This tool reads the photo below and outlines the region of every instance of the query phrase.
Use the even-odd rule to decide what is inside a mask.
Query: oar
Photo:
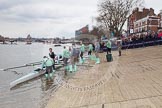
[[[43,62],[41,61],[37,62],[34,62],[26,64],[27,65],[35,64],[39,64]]]
[[[21,68],[29,66],[40,65],[42,63],[34,63],[36,64],[32,63],[34,64],[27,64],[20,66],[10,67],[12,68],[0,69],[0,70],[5,71],[12,69]]]
[[[30,63],[20,66],[10,67],[12,68],[0,69],[0,70],[5,71],[12,69],[21,68],[29,66],[40,65],[42,63],[40,62],[33,62],[35,63]],[[57,65],[64,65],[62,64],[54,64]]]
[[[28,66],[33,66],[42,64],[41,61],[40,63],[36,63],[30,64],[25,64]]]
[[[5,71],[12,69],[20,68],[29,66],[27,65],[23,65],[21,66],[17,66],[9,68],[3,69],[0,70]]]

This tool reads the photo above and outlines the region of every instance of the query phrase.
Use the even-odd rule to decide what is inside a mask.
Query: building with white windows
[[[138,9],[140,8],[136,8],[129,17],[128,19],[128,23],[127,26],[129,34],[143,34],[147,33],[151,31],[156,32],[158,31],[159,27],[162,27],[161,22],[162,24],[162,19],[161,21],[162,15],[162,10],[161,13],[161,17],[160,19],[160,15],[156,15],[154,12],[154,9],[150,8],[150,9],[143,8],[141,12],[141,10]]]
[[[158,16],[154,15],[152,16],[148,16],[138,20],[134,22],[134,32],[137,33],[145,32],[152,31],[157,32],[158,30],[159,25],[160,27],[160,18]]]

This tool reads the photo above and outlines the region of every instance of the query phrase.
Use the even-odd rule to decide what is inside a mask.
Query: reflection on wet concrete
[[[42,84],[41,82],[41,87],[42,91],[47,91],[49,88],[50,90],[50,88],[53,84],[54,82],[53,81],[55,80],[51,79],[49,80],[45,78],[41,78]]]

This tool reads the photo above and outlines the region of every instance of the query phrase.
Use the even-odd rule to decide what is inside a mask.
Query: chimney
[[[148,14],[152,15],[150,16],[155,15],[154,10],[153,8],[150,8],[150,13]]]
[[[138,7],[134,9],[132,13],[138,13],[139,12],[139,8]]]
[[[139,12],[139,8],[137,7],[135,11],[138,12]]]
[[[143,8],[142,17],[142,18],[146,17],[149,13],[149,9]]]
[[[148,14],[149,13],[149,9],[143,8],[143,12],[144,14]]]

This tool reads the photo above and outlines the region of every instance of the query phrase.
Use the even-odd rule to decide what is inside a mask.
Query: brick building
[[[162,11],[161,9],[159,14],[160,20],[159,28],[162,32]]]
[[[158,30],[159,25],[160,21],[159,17],[155,16],[147,16],[147,17],[140,19],[134,22],[134,33],[139,33],[144,32],[153,31],[157,32]]]
[[[129,34],[136,34],[147,33],[151,31],[157,32],[158,31],[158,27],[160,27],[160,17],[154,13],[154,9],[150,8],[150,9],[143,8],[141,12],[139,9],[140,8],[136,8],[129,17],[128,20],[128,30]]]

